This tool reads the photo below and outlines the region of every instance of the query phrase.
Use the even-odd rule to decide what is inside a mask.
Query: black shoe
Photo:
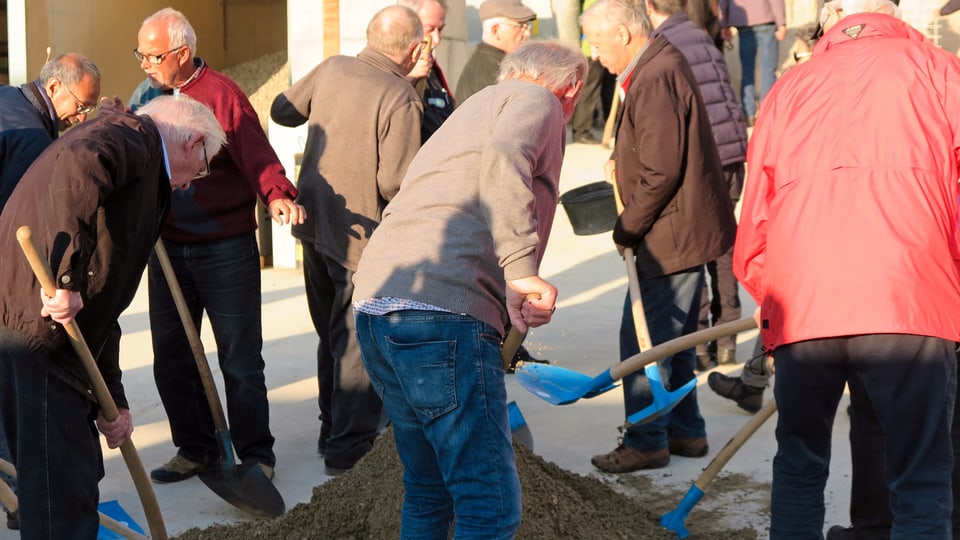
[[[7,512],[7,528],[11,530],[20,530],[19,510],[12,512]]]
[[[838,525],[833,525],[828,531],[826,535],[826,540],[859,540],[859,537],[854,528],[855,527],[845,527]]]
[[[590,132],[586,132],[574,136],[574,142],[584,144],[589,144],[591,145],[596,144],[600,144],[602,141]]]
[[[509,367],[505,372],[508,374],[514,373],[517,365],[520,361],[525,363],[529,362],[532,363],[549,364],[549,360],[539,359],[531,356],[528,350],[521,344],[518,349]]]
[[[751,413],[755,413],[760,410],[763,404],[763,396],[764,388],[755,387],[744,384],[739,378],[730,377],[717,372],[713,372],[708,377],[708,384],[713,391],[721,396],[735,401],[739,407]]]

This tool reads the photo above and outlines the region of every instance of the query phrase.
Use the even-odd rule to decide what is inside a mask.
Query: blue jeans
[[[74,388],[45,369],[37,354],[30,351],[24,339],[16,332],[0,326],[0,409],[5,427],[16,443],[10,448],[18,474],[18,500],[21,511],[21,539],[67,539],[88,540],[96,538],[99,525],[97,506],[99,498],[98,482],[104,476],[99,435],[93,423],[98,406]],[[67,344],[67,350],[58,355],[57,361],[80,362]]]
[[[776,376],[774,394],[778,404],[777,451],[773,464],[770,537],[774,540],[821,540],[824,515],[824,489],[829,471],[832,427],[838,404],[848,377],[859,377],[857,403],[870,405],[885,437],[887,484],[890,491],[889,505],[894,519],[890,539],[950,539],[952,502],[951,483],[953,456],[951,433],[956,387],[955,343],[936,338],[911,335],[862,335],[806,341],[778,347],[775,352]]]
[[[657,345],[697,330],[701,288],[703,280],[703,266],[660,277],[640,280],[641,296],[652,344]],[[627,428],[622,443],[640,451],[660,450],[668,447],[668,435],[683,438],[706,438],[705,422],[699,411],[695,388],[669,413],[652,422]],[[661,377],[668,390],[678,388],[694,378],[695,349],[691,348],[660,361]],[[624,377],[623,384],[626,415],[630,415],[653,403],[649,383],[644,373],[641,371]],[[622,361],[639,352],[629,292],[625,302],[620,331],[620,354]]]
[[[273,438],[269,429],[269,412],[262,354],[261,297],[259,254],[253,233],[223,240],[193,244],[164,242],[195,325],[199,332],[203,311],[207,313],[217,343],[219,364],[223,374],[230,433],[239,460],[274,465]],[[153,255],[149,262],[149,298],[155,381],[170,423],[173,442],[182,456],[195,462],[210,463],[218,460],[219,455],[212,415],[184,329],[158,261]]]
[[[500,337],[494,328],[468,316],[444,312],[407,310],[377,316],[356,312],[356,323],[364,364],[392,422],[397,448],[404,467],[404,497],[400,538],[412,540],[446,540],[451,522],[455,518],[455,538],[512,539],[521,520],[521,493],[509,425],[504,376],[500,354]]]
[[[742,69],[741,88],[741,104],[746,118],[752,118],[756,116],[759,103],[769,91],[775,82],[778,59],[778,41],[775,36],[776,23],[769,23],[752,26],[737,27],[739,38],[739,52]],[[761,83],[759,99],[757,101],[755,81],[756,59],[758,52],[760,56]]]

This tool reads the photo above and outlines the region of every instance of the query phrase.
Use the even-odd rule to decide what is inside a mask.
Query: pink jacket
[[[958,152],[960,148],[960,59],[929,44],[921,34],[890,15],[855,14],[844,18],[820,40],[810,61],[789,71],[763,100],[748,150],[748,177],[734,255],[734,273],[762,308],[761,338],[768,348],[817,338],[880,333],[916,334],[960,341],[960,246],[958,242]]]

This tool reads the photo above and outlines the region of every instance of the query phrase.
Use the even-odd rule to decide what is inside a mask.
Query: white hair
[[[136,114],[150,117],[159,129],[165,141],[169,144],[179,144],[187,142],[199,135],[203,137],[206,154],[212,159],[226,143],[226,136],[218,120],[207,106],[183,94],[172,96],[158,96],[137,110]]]
[[[559,91],[572,86],[586,77],[587,65],[585,56],[578,50],[573,49],[556,41],[537,41],[526,41],[514,52],[506,56],[501,62],[498,81],[506,79],[519,79],[537,82],[552,91]]]
[[[890,15],[898,19],[902,19],[902,13],[899,7],[890,0],[834,0],[825,4],[820,13],[820,22],[825,31],[837,21],[830,21],[831,15],[831,10],[827,7],[829,6],[835,10],[842,10],[841,16],[847,16],[858,13],[880,13]]]

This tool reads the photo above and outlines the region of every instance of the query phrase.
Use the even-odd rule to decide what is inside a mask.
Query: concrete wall
[[[16,2],[25,5],[25,39],[10,40],[10,82],[18,84],[35,77],[46,58],[46,48],[51,47],[53,56],[74,50],[89,56],[100,68],[103,78],[103,95],[118,95],[126,101],[135,87],[144,77],[132,52],[136,45],[136,34],[144,18],[167,6],[183,11],[198,34],[198,54],[212,66],[219,69],[272,52],[283,50],[286,45],[286,0],[140,0],[133,2],[118,0],[8,0],[8,11],[12,12]]]

